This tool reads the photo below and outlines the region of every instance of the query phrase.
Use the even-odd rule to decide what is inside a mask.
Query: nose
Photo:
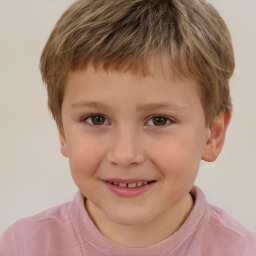
[[[141,144],[140,136],[139,132],[132,131],[128,129],[123,129],[118,131],[114,134],[110,143],[110,145],[107,156],[107,160],[112,164],[117,165],[121,167],[126,168],[133,165],[138,165],[144,162],[145,160],[145,154],[142,143]]]

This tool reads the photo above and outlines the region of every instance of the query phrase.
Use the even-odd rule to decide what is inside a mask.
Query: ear
[[[60,145],[60,150],[63,156],[68,157],[68,152],[66,140],[65,136],[64,131],[59,129],[58,131],[59,135]]]
[[[214,120],[209,128],[209,134],[201,159],[210,162],[216,160],[222,149],[225,139],[226,131],[231,119],[231,109],[226,111],[222,111]]]

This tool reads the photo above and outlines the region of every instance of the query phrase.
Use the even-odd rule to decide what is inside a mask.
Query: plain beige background
[[[61,156],[56,127],[49,114],[46,105],[46,91],[41,81],[39,70],[39,60],[41,52],[50,32],[60,15],[74,1],[68,0],[0,0],[0,233],[16,220],[37,213],[50,207],[72,199],[77,189],[70,174],[68,160]],[[236,69],[231,82],[231,90],[234,107],[233,119],[229,128],[225,145],[222,154],[215,163],[202,163],[196,184],[204,190],[209,203],[217,205],[230,213],[256,235],[256,100],[256,52],[255,48],[256,42],[255,16],[256,0],[210,0],[224,18],[232,34],[236,59]]]

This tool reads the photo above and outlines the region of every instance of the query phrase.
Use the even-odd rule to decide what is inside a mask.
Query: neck
[[[96,226],[103,235],[109,239],[121,245],[132,247],[146,247],[160,242],[174,234],[182,225],[187,218],[193,207],[193,201],[192,197],[189,192],[183,199],[169,210],[165,212],[160,216],[145,224],[138,226],[131,226],[121,225],[111,221],[105,215],[99,208],[95,209],[96,206],[91,203],[87,200],[85,205],[90,216]]]

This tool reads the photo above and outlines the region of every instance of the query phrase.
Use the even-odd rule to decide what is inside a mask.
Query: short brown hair
[[[208,126],[220,112],[231,108],[231,102],[229,88],[229,81],[234,69],[234,57],[230,34],[223,20],[213,6],[203,0],[83,0],[79,0],[69,7],[58,21],[49,38],[41,56],[40,66],[43,80],[47,84],[48,98],[48,105],[59,128],[62,128],[61,108],[64,95],[65,81],[69,72],[84,68],[91,62],[95,67],[102,63],[105,69],[111,68],[118,69],[126,68],[134,72],[145,72],[148,61],[158,55],[163,67],[163,59],[167,57],[170,71],[175,69],[175,73],[183,75],[196,81],[199,87],[200,95],[205,114],[206,123]]]

